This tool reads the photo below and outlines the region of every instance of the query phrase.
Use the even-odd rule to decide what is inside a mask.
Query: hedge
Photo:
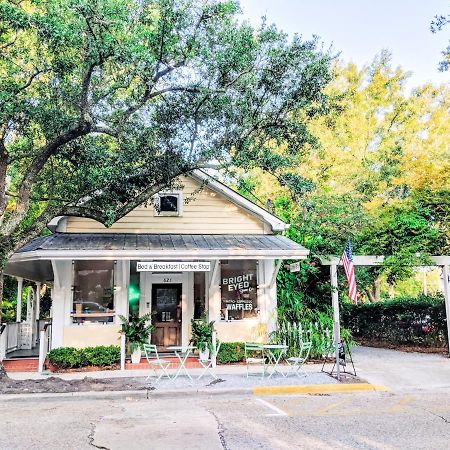
[[[384,342],[395,345],[410,345],[428,347],[443,347],[448,344],[446,319],[444,299],[440,296],[432,297],[423,295],[416,298],[398,298],[391,300],[374,303],[353,305],[345,304],[342,309],[342,321],[344,326],[350,329],[354,337],[375,341]]]
[[[51,350],[47,355],[48,361],[59,369],[79,368],[89,366],[96,366],[103,367],[115,365],[120,361],[120,346],[104,346],[90,347],[78,349],[71,347],[62,347]]]
[[[244,342],[222,342],[217,357],[217,362],[222,364],[240,362],[244,360],[244,346],[245,348]]]

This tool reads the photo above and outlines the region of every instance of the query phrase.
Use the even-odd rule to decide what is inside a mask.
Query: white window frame
[[[176,190],[174,191],[166,191],[160,192],[154,196],[154,217],[177,217],[183,215],[183,204],[184,206],[183,192],[180,190]],[[160,204],[160,198],[163,196],[168,196],[170,195],[178,197],[178,207],[177,211],[158,211]]]

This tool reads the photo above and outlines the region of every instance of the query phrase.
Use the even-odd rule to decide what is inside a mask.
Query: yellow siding
[[[110,229],[93,220],[75,217],[68,217],[66,224],[66,231],[82,233],[102,232],[107,233],[116,232],[131,233],[172,233],[195,234],[264,234],[264,222],[257,218],[215,192],[208,188],[203,188],[200,192],[196,192],[188,204],[184,204],[182,216],[176,217],[154,217],[153,206],[146,207],[141,206],[132,211],[126,216],[114,224]],[[191,178],[185,177],[180,180],[184,186],[183,193],[185,200],[199,188],[199,183]]]
[[[223,342],[267,342],[267,325],[255,320],[247,319],[238,321],[224,322],[219,321],[215,322],[214,327],[217,332],[218,339]]]
[[[121,325],[107,325],[85,324],[84,325],[74,326],[66,326],[64,330],[63,347],[73,347],[78,348],[91,347],[103,345],[120,345],[120,337],[119,333],[121,329]]]

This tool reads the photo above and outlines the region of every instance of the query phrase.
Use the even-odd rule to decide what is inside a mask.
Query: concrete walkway
[[[444,389],[450,391],[450,358],[441,355],[431,354],[409,353],[392,350],[366,347],[357,347],[352,350],[353,357],[358,377],[373,385],[384,386],[396,391],[401,390],[407,391]],[[176,381],[163,379],[156,385],[156,391],[175,391],[180,390],[199,391],[203,389],[218,391],[255,388],[259,386],[287,386],[291,385],[336,384],[336,380],[325,373],[321,373],[322,364],[308,364],[303,367],[309,376],[301,378],[293,376],[284,378],[277,374],[271,378],[261,378],[256,367],[251,367],[252,377],[246,377],[246,367],[242,365],[218,365],[216,372],[221,381],[213,383],[213,378],[208,375],[199,380],[196,379],[203,369],[188,369],[193,379],[192,383],[186,376],[180,376]],[[32,379],[36,380],[55,376],[65,380],[80,379],[87,377],[103,379],[112,378],[131,378],[144,382],[150,371],[146,370],[127,370],[125,371],[101,371],[64,373],[60,374],[50,373],[39,374],[34,372],[20,373],[9,373],[10,377],[17,380]],[[168,370],[172,376],[174,370]],[[283,370],[288,369],[283,365]]]
[[[394,390],[403,390],[408,391],[423,390],[450,389],[450,358],[441,355],[420,353],[410,353],[393,350],[358,346],[352,350],[353,358],[358,376],[366,380],[370,383],[384,385]]]
[[[256,367],[250,367],[251,376],[246,377],[246,367],[242,365],[221,365],[217,367],[216,372],[218,380],[214,380],[209,374],[204,376],[199,380],[197,379],[204,369],[187,369],[193,379],[192,381],[182,374],[175,380],[170,380],[164,377],[155,385],[153,377],[146,383],[145,378],[152,372],[148,370],[104,371],[61,373],[32,373],[15,372],[8,374],[12,378],[18,380],[32,379],[36,380],[49,378],[50,376],[68,380],[82,379],[88,377],[100,379],[121,378],[131,378],[136,381],[151,385],[161,392],[186,390],[195,392],[207,389],[209,391],[223,391],[250,390],[257,387],[264,386],[318,385],[329,384],[337,384],[336,380],[325,373],[320,372],[322,365],[318,364],[310,364],[305,367],[308,376],[300,378],[294,375],[283,377],[277,373],[270,378],[261,376],[261,370]],[[168,370],[170,376],[174,374],[175,370]],[[287,372],[288,368],[284,365],[281,370]]]

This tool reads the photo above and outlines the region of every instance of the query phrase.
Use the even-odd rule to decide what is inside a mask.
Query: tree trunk
[[[0,324],[1,326],[3,315],[2,309],[3,305],[3,292],[4,276],[4,272],[3,268],[0,268]]]
[[[2,379],[9,378],[5,370],[4,369],[3,365],[0,361],[0,382]]]

